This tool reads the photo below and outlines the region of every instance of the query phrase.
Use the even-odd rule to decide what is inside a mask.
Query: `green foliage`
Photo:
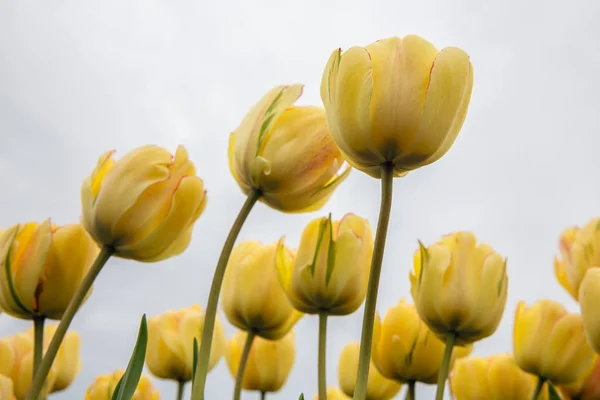
[[[126,371],[119,381],[112,396],[112,400],[131,400],[136,390],[144,365],[148,336],[146,316],[144,313],[141,321],[135,346],[129,361]]]

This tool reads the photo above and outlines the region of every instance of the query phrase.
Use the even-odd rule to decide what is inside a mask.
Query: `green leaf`
[[[547,381],[547,385],[548,389],[549,400],[561,400],[561,398],[557,391],[551,382]]]
[[[327,257],[326,276],[326,287],[328,286],[335,264],[336,251],[335,247],[335,243],[333,239],[333,226],[331,218],[331,212],[328,217],[329,231],[329,244]]]
[[[420,261],[421,265],[420,266],[420,270],[418,280],[419,284],[421,282],[423,273],[424,272],[425,262],[427,260],[428,256],[428,252],[426,248],[420,240],[418,240],[419,247],[420,251]]]
[[[194,380],[196,373],[196,369],[198,358],[198,342],[196,337],[194,337],[193,342],[193,364],[192,383],[192,388],[194,384]]]
[[[304,400],[304,396],[305,395],[301,394],[298,400]]]
[[[141,321],[136,342],[126,370],[116,387],[111,400],[131,400],[136,390],[143,369],[148,338],[146,315],[144,314]]]

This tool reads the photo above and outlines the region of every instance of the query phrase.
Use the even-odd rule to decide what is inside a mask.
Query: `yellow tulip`
[[[402,299],[399,304],[391,308],[387,313],[383,321],[376,315],[372,348],[372,361],[378,370],[384,377],[400,382],[418,381],[431,384],[436,382],[441,365],[444,352],[444,345],[430,330],[420,318],[414,305],[408,304]],[[467,356],[472,351],[472,345],[462,347],[456,346],[453,358],[459,358]]]
[[[305,228],[293,267],[289,264],[282,263],[278,264],[280,281],[293,306],[300,311],[311,314],[325,312],[331,315],[346,315],[352,313],[361,305],[365,298],[373,249],[373,234],[368,220],[348,213],[339,221],[331,221],[331,218],[319,218],[312,221]]]
[[[112,373],[98,376],[92,384],[88,388],[85,396],[85,400],[111,400],[115,388],[125,371],[123,370],[117,370]],[[135,392],[131,400],[159,400],[160,396],[159,392],[153,388],[151,380],[142,374]]]
[[[360,347],[360,343],[349,343],[343,348],[339,359],[338,368],[338,378],[340,387],[345,394],[352,397],[354,393],[358,368],[358,363]],[[371,361],[368,378],[366,400],[390,400],[400,391],[401,385],[398,383],[386,378],[379,372]]]
[[[200,347],[205,314],[199,305],[196,305],[176,311],[169,311],[148,319],[148,341],[146,359],[146,364],[151,373],[159,378],[186,382],[192,379],[193,361],[193,343],[195,337]],[[226,340],[224,329],[217,315],[209,363],[209,369],[213,368],[219,361],[225,350]]]
[[[498,328],[506,303],[507,289],[506,261],[489,245],[481,243],[477,245],[475,236],[469,232],[458,232],[443,237],[439,242],[427,248],[421,246],[414,256],[414,270],[410,274],[411,292],[420,316],[433,332],[444,341],[449,333],[456,335],[456,344],[472,343],[489,336]]]
[[[571,384],[559,387],[560,392],[568,399],[589,400],[600,400],[600,360],[596,357],[595,361],[590,366],[587,370],[578,377],[577,381]]]
[[[34,222],[15,225],[0,234],[0,310],[14,317],[31,320],[35,317],[44,317],[59,320],[99,252],[98,248],[80,224],[60,226],[52,225],[48,219],[40,224]]]
[[[256,241],[240,242],[233,250],[229,259],[223,282],[222,303],[225,314],[230,322],[235,326],[241,329],[271,340],[276,340],[286,335],[302,314],[293,308],[279,282],[277,272],[279,268],[290,269],[294,261],[294,253],[287,248],[280,239],[280,243],[264,245]]]
[[[277,392],[282,388],[289,374],[294,363],[295,356],[294,335],[293,331],[291,331],[280,340],[273,341],[257,337],[254,338],[244,373],[241,387],[246,390],[251,390],[263,392]],[[247,333],[239,330],[227,344],[226,361],[232,376],[236,377]]]
[[[326,394],[327,396],[326,400],[351,400],[351,397],[346,396],[341,390],[335,387],[328,387],[327,390]],[[318,394],[314,396],[314,400],[319,400]]]
[[[455,400],[530,400],[536,386],[537,378],[533,375],[527,373],[520,369],[515,362],[514,357],[510,354],[492,355],[486,358],[478,357],[465,358],[457,361],[450,377],[450,387]]]
[[[454,47],[449,47],[439,51],[429,42],[415,35],[409,35],[403,38],[394,37],[378,41],[365,47],[353,47],[344,52],[338,49],[333,52],[324,71],[321,86],[321,97],[325,107],[328,125],[335,141],[352,166],[376,178],[380,178],[380,164],[393,163],[395,176],[401,176],[412,170],[435,162],[447,152],[454,142],[461,128],[467,112],[473,83],[472,65],[466,52]]]
[[[581,284],[579,291],[579,298],[583,322],[588,342],[596,353],[600,353],[600,268],[591,268],[586,273]]]
[[[0,400],[14,400],[16,399],[13,393],[13,383],[11,379],[6,376],[2,375],[0,375]]]
[[[28,333],[21,333],[13,336],[0,339],[0,374],[12,379],[14,394],[17,400],[23,400],[31,387],[33,372],[33,351],[34,347],[33,338]],[[60,360],[57,359],[53,364],[48,375],[41,397],[45,398],[54,386],[57,378],[58,372],[61,369]]]
[[[343,168],[343,157],[332,139],[327,127],[324,110],[319,107],[292,105],[302,95],[303,85],[277,86],[271,90],[248,112],[237,129],[229,137],[229,164],[231,172],[243,192],[247,194],[253,189],[261,192],[261,201],[275,209],[286,212],[303,212],[317,210],[323,206],[336,188],[348,175],[350,168]]]
[[[528,308],[523,301],[518,304],[515,315],[513,338],[513,350],[516,361],[520,368],[527,372],[537,375],[556,384],[566,384],[574,382],[590,365],[593,359],[593,353],[586,340],[582,320],[578,314],[569,314],[562,305],[550,300],[540,300]]]
[[[111,247],[116,256],[144,262],[159,261],[182,253],[187,247],[191,239],[193,225],[206,206],[206,192],[202,181],[195,173],[195,168],[184,147],[179,146],[174,156],[162,148],[155,146],[143,146],[132,151],[116,162],[112,158],[113,150],[100,156],[96,167],[92,173],[83,183],[81,190],[83,217],[83,224],[99,245]]]
[[[587,270],[596,267],[600,267],[600,217],[593,219],[581,228],[575,227],[566,229],[561,236],[559,245],[562,256],[562,260],[555,257],[555,274],[560,284],[578,301],[579,288],[582,280]]]

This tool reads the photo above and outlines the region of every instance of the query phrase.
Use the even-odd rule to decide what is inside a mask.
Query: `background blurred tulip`
[[[597,356],[594,361],[587,370],[578,377],[577,381],[571,384],[559,387],[560,391],[567,400],[600,400],[600,360]]]
[[[515,362],[513,355],[509,354],[500,354],[485,358],[479,357],[473,357],[457,360],[450,378],[450,387],[455,400],[530,400],[536,384],[536,377],[520,369]],[[548,397],[544,395],[540,400]]]
[[[596,353],[600,353],[600,268],[593,268],[588,270],[583,279],[579,292],[579,298],[583,322],[588,343],[589,343]]]
[[[346,315],[352,313],[361,305],[365,298],[373,249],[373,235],[369,221],[353,214],[347,214],[341,220],[332,222],[330,218],[319,218],[312,221],[305,228],[293,267],[289,264],[278,264],[280,281],[291,302],[296,309],[309,314],[322,313],[333,315]]]
[[[259,336],[274,340],[281,338],[290,330],[302,314],[293,308],[280,284],[277,271],[281,269],[288,270],[292,267],[294,260],[294,253],[281,242],[265,245],[256,241],[248,241],[237,244],[230,256],[223,283],[222,305],[226,316],[233,325],[245,331],[250,331]]]
[[[600,217],[591,220],[580,229],[576,227],[565,230],[561,236],[560,245],[562,260],[555,258],[555,274],[560,284],[577,300],[578,298],[580,284],[587,270],[596,267],[600,267]]]
[[[169,311],[148,319],[148,341],[146,359],[146,364],[151,373],[159,378],[186,382],[192,379],[193,359],[193,342],[195,337],[200,342],[200,337],[203,329],[205,313],[200,306],[196,305],[176,311]],[[213,334],[212,350],[210,356],[209,368],[212,369],[218,362],[225,351],[226,339],[224,329],[218,317]]]
[[[504,311],[507,295],[506,261],[489,245],[482,243],[477,245],[475,236],[469,232],[459,232],[443,237],[439,242],[426,248],[422,247],[414,254],[414,269],[410,275],[412,296],[420,316],[433,332],[444,341],[449,333],[456,335],[456,343],[460,344],[471,343],[489,336],[497,329]]]
[[[472,67],[467,54],[458,48],[449,47],[439,51],[429,42],[415,35],[409,35],[403,38],[396,37],[380,40],[365,47],[353,47],[344,52],[338,49],[333,52],[324,71],[321,86],[321,98],[324,104],[329,128],[336,143],[352,165],[356,168],[376,178],[381,176],[379,165],[386,163],[393,163],[395,176],[401,176],[412,170],[433,163],[444,155],[453,144],[461,128],[467,112],[473,83]]]
[[[13,384],[12,380],[8,377],[3,375],[0,375],[0,399],[3,400],[14,400],[15,398],[13,388]]]
[[[340,387],[345,394],[351,397],[353,396],[356,383],[356,379],[358,368],[358,363],[360,343],[348,343],[342,350],[338,364],[338,378]],[[373,364],[369,370],[366,400],[390,400],[400,391],[401,385],[393,380],[388,379],[381,375]]]
[[[516,362],[521,369],[557,384],[566,384],[574,382],[591,364],[593,359],[593,353],[586,340],[582,321],[580,316],[576,314],[569,314],[561,304],[550,300],[540,300],[528,308],[523,301],[518,304],[515,315],[513,339],[513,350]]]
[[[261,201],[275,209],[286,212],[304,212],[317,210],[323,206],[335,189],[347,177],[350,167],[343,168],[343,157],[334,142],[327,127],[324,110],[319,107],[293,105],[302,93],[303,85],[277,86],[271,90],[248,112],[237,129],[231,135],[229,141],[229,165],[233,177],[246,195],[253,189],[261,192]]]
[[[295,357],[294,332],[290,331],[287,335],[280,339],[275,341],[264,339],[259,337],[255,337],[250,351],[242,382],[242,389],[251,390],[262,392],[276,392],[280,390],[286,381],[294,363]],[[234,378],[237,374],[239,365],[247,334],[239,330],[227,344],[226,358],[229,369]]]
[[[36,223],[17,224],[0,234],[0,257],[2,264],[0,271],[0,310],[17,318],[28,319],[43,317],[59,320],[100,250],[80,224],[60,226],[52,225],[48,219],[40,224]]]
[[[88,388],[85,396],[85,400],[111,400],[115,388],[125,371],[123,370],[117,370],[112,373],[98,376],[92,384]],[[161,395],[152,386],[152,381],[142,374],[136,390],[131,400],[159,400]]]
[[[81,190],[83,216],[82,221],[87,230],[99,245],[112,247],[116,256],[144,262],[159,261],[182,253],[187,247],[191,239],[193,225],[204,209],[206,202],[206,192],[202,181],[196,174],[194,165],[188,158],[188,154],[183,146],[179,146],[174,156],[159,146],[143,146],[132,151],[116,162],[112,158],[113,150],[100,156],[96,167],[92,173],[83,183]]]
[[[328,388],[327,389],[327,399],[325,400],[351,400],[351,397],[346,396],[341,390],[335,387],[330,387]],[[319,396],[315,394],[314,399],[315,400],[319,400]]]

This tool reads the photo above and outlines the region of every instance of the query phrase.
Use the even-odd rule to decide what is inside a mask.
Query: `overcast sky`
[[[403,297],[410,298],[408,274],[418,238],[428,245],[452,230],[471,230],[508,258],[509,296],[505,314],[497,334],[475,345],[475,355],[511,351],[513,313],[518,300],[533,301],[550,296],[574,311],[579,308],[553,278],[553,261],[560,232],[569,225],[580,224],[600,214],[599,149],[600,101],[598,94],[600,63],[599,1],[564,2],[543,0],[467,1],[390,1],[384,2],[332,1],[176,1],[4,1],[0,6],[0,227],[50,217],[58,224],[77,222],[80,214],[80,186],[102,152],[115,148],[120,156],[137,146],[153,142],[174,151],[177,144],[185,144],[208,190],[208,206],[196,224],[192,244],[183,256],[152,265],[112,259],[95,283],[94,292],[72,324],[83,336],[83,370],[71,388],[54,399],[81,399],[95,376],[126,366],[142,313],[151,315],[197,303],[205,305],[214,267],[228,229],[244,198],[227,169],[227,139],[247,111],[267,90],[278,84],[302,83],[307,86],[299,104],[320,105],[319,88],[322,71],[332,49],[368,44],[380,38],[417,33],[439,47],[459,46],[470,54],[474,68],[474,86],[469,113],[456,143],[440,161],[395,181],[393,208],[377,309],[383,313]],[[252,213],[239,238],[273,242],[285,233],[288,245],[296,247],[304,224],[331,211],[335,219],[350,211],[368,218],[375,229],[379,203],[379,182],[355,170],[319,213],[283,216],[259,203]],[[307,316],[296,325],[297,362],[284,389],[268,399],[295,399],[303,391],[309,399],[316,393],[317,317]],[[362,308],[351,316],[331,318],[327,353],[328,384],[337,385],[337,358],[346,342],[360,340]],[[207,399],[229,399],[234,384],[223,359],[208,377]],[[26,329],[28,323],[1,316],[0,336]],[[165,400],[175,397],[175,384],[154,379]],[[420,385],[421,398],[430,398],[434,390]],[[244,399],[258,399],[257,394],[245,393]],[[227,323],[227,334],[235,332]]]

